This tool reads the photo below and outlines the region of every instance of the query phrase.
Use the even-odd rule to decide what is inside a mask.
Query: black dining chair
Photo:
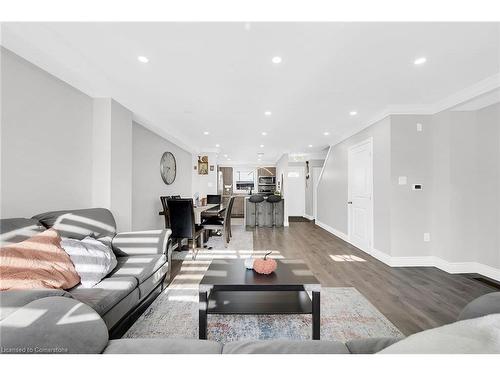
[[[230,197],[227,208],[224,213],[224,218],[216,217],[211,217],[206,219],[202,224],[204,229],[207,230],[221,231],[223,237],[225,248],[228,244],[230,242],[231,232],[230,228],[231,224],[231,216],[233,204],[235,197]]]
[[[170,228],[170,224],[168,211],[167,200],[172,198],[170,197],[172,196],[160,196],[161,206],[162,204],[163,211],[160,211],[159,214],[160,215],[164,217],[165,224],[165,228]]]
[[[170,228],[172,232],[171,236],[178,241],[178,249],[180,250],[182,246],[182,239],[187,239],[192,241],[192,259],[195,259],[197,253],[196,249],[198,240],[200,242],[198,247],[203,248],[203,240],[204,227],[201,225],[196,225],[195,220],[193,200],[191,199],[168,199],[167,203],[170,221]]]
[[[170,228],[170,223],[168,210],[167,201],[169,199],[179,199],[182,197],[179,195],[175,195],[173,196],[160,196],[161,205],[163,210],[159,212],[159,215],[164,217],[165,224],[165,228]]]
[[[221,195],[213,195],[207,194],[207,204],[220,204],[222,200],[221,197],[222,199]]]

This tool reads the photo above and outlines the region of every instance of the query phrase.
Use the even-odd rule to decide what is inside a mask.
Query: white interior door
[[[373,240],[373,169],[372,138],[367,140],[349,148],[348,156],[348,231],[349,241],[354,245],[364,250],[369,252],[372,246]]]
[[[312,181],[313,207],[313,218],[317,220],[317,190],[320,176],[322,168],[320,167],[313,167],[312,172]]]
[[[288,216],[304,216],[305,212],[305,171],[304,167],[288,166],[288,175],[286,193],[285,199],[288,200]]]

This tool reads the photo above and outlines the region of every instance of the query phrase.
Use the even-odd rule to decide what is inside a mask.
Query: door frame
[[[374,186],[373,179],[374,181],[373,155],[373,137],[370,137],[360,142],[350,146],[347,151],[347,200],[350,201],[351,200],[350,191],[350,179],[349,177],[351,161],[351,152],[352,150],[361,146],[368,145],[369,147],[370,158],[371,178],[371,200],[370,198],[371,205],[370,209],[371,217],[369,218],[371,225],[371,231],[369,241],[369,248],[362,248],[357,244],[353,244],[351,236],[352,231],[351,224],[352,209],[350,205],[346,202],[347,207],[348,231],[347,236],[348,242],[366,252],[370,254],[374,245]]]
[[[301,171],[302,176],[301,180],[303,185],[303,188],[304,192],[302,202],[303,200],[303,206],[302,213],[300,216],[304,217],[305,213],[305,204],[306,206],[305,197],[306,188],[305,175],[305,166],[295,166],[291,165],[293,166],[288,166],[287,175],[288,193],[287,193],[289,198],[290,190],[290,181],[288,175],[291,169],[300,169]],[[287,214],[288,216],[289,214],[289,209]]]

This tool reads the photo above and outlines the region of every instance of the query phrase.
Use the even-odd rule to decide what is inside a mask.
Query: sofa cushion
[[[45,288],[60,289],[68,289],[73,287],[79,283],[80,279],[70,258],[61,246],[61,239],[57,231],[52,229],[49,229],[45,231],[18,243],[7,245],[0,249],[0,290],[18,289],[41,289]]]
[[[138,305],[140,300],[140,294],[139,289],[136,288],[129,294],[115,305],[103,315],[101,316],[110,331],[121,319],[130,314],[131,310],[135,309]]]
[[[273,340],[268,340],[264,341],[241,341],[231,342],[224,345],[223,354],[349,354],[349,351],[345,345],[341,342],[313,340],[309,341],[274,340]]]
[[[33,301],[11,314],[0,323],[1,348],[3,353],[55,353],[101,353],[108,343],[108,332],[105,324],[98,314],[89,307],[82,303],[73,299],[62,297],[48,297]]]
[[[466,306],[459,315],[458,320],[462,320],[475,318],[483,316],[490,314],[500,314],[500,292],[494,292],[478,297],[468,304]]]
[[[113,249],[115,253],[119,257],[150,255],[157,255],[166,254],[168,242],[171,234],[171,229],[164,229],[162,230],[151,230],[141,231],[125,232],[119,233],[113,238],[112,243]]]
[[[12,218],[8,219],[0,219],[0,243],[2,246],[23,241],[37,234],[41,233],[47,229],[37,220],[25,218]]]
[[[70,292],[74,298],[90,306],[101,316],[108,312],[111,308],[117,304],[137,287],[137,280],[133,277],[108,277],[103,280],[92,288],[85,288],[80,285],[70,290]]]
[[[80,240],[88,236],[92,236],[111,248],[111,241],[116,233],[116,224],[113,215],[108,209],[100,208],[92,208],[90,209],[68,210],[48,212],[36,215],[32,218],[41,222],[44,226],[58,230],[62,237],[71,238]]]
[[[222,350],[222,344],[214,341],[186,339],[171,339],[149,338],[142,339],[126,339],[110,340],[103,354],[221,354]]]
[[[378,353],[389,354],[486,354],[493,353],[500,354],[500,314],[494,314],[472,319],[464,320],[414,334],[384,349]]]
[[[160,268],[152,275],[147,279],[140,284],[139,283],[140,296],[141,300],[151,293],[156,287],[160,284],[168,270],[168,264],[166,263]]]
[[[166,263],[167,259],[165,255],[140,255],[142,256],[119,257],[117,265],[110,275],[117,276],[126,276],[135,277],[139,284],[143,282],[152,275]]]
[[[32,289],[28,290],[9,290],[0,292],[0,320],[2,320],[23,306],[35,300],[47,297],[59,296],[72,298],[70,293],[61,289]]]
[[[86,237],[82,240],[69,239],[67,238],[62,240],[61,245],[70,257],[80,278],[80,283],[85,287],[90,288],[97,284],[113,270],[117,264],[117,260],[115,255],[111,248],[91,237]]]
[[[393,344],[403,339],[403,337],[378,337],[376,338],[370,338],[356,339],[346,342],[346,345],[351,354],[372,354],[376,353]]]

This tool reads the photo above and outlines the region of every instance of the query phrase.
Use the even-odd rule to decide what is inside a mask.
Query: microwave
[[[259,185],[274,185],[275,183],[275,177],[269,176],[262,176],[260,177],[259,178]]]

